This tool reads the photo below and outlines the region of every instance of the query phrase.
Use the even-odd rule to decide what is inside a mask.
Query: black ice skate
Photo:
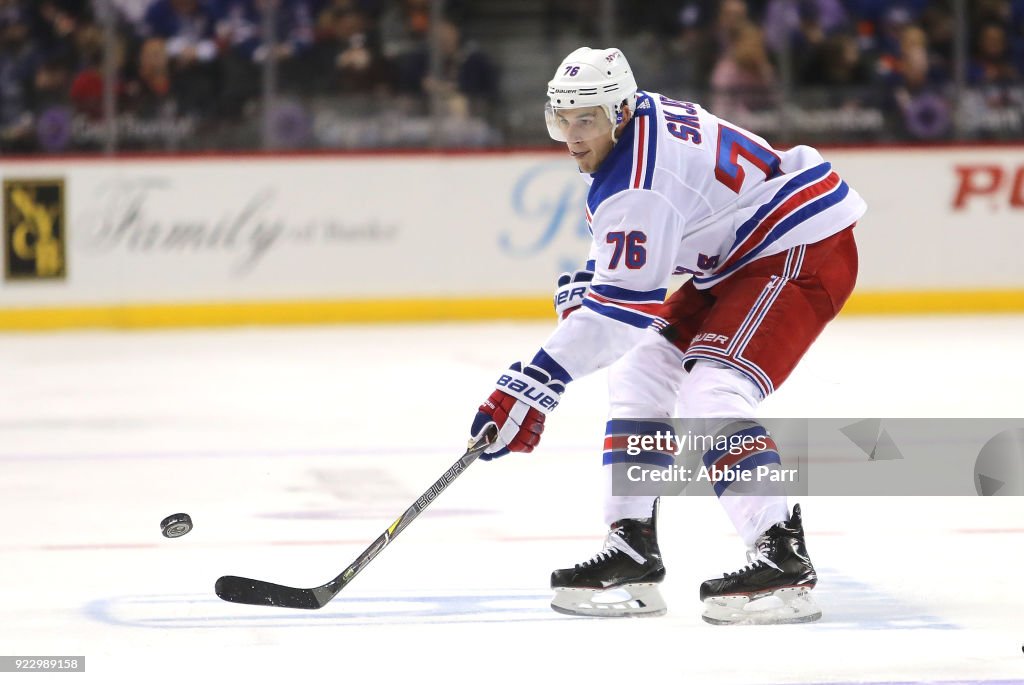
[[[798,623],[815,621],[821,617],[821,613],[808,592],[816,585],[817,577],[806,548],[799,504],[795,505],[790,520],[772,526],[758,538],[755,549],[747,553],[750,564],[737,572],[725,573],[723,577],[705,581],[700,588],[700,596],[704,604],[703,620],[713,624],[762,623]],[[747,605],[761,599],[766,599],[759,605]]]
[[[657,616],[665,613],[667,609],[658,588],[666,573],[658,546],[656,523],[658,505],[656,500],[651,519],[622,519],[612,524],[603,549],[591,559],[572,568],[553,571],[551,578],[551,587],[556,593],[551,605],[556,612],[576,615],[613,617],[640,616]]]

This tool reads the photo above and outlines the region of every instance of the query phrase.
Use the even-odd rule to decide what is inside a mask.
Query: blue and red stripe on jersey
[[[632,189],[652,189],[657,156],[656,108],[652,99],[642,92],[637,92],[637,110],[626,126],[621,136],[596,173],[592,174],[592,181],[586,202],[588,214],[591,220],[605,200],[625,190]],[[646,101],[647,106],[641,106]]]
[[[665,321],[660,316],[667,290],[664,288],[647,291],[639,291],[603,284],[593,285],[583,302],[583,306],[605,316],[638,328],[665,325]]]
[[[667,292],[667,288],[662,288],[646,291],[639,291],[606,284],[593,285],[590,292],[595,293],[608,301],[612,301],[629,306],[652,305],[663,305]]]
[[[653,175],[656,162],[656,144],[657,132],[652,124],[649,116],[641,116],[636,118],[636,129],[633,147],[633,162],[629,187],[633,189],[652,189]]]
[[[793,228],[843,201],[849,193],[849,187],[832,169],[830,164],[826,162],[800,173],[784,185],[769,202],[763,204],[737,231],[736,238],[725,259],[712,275],[694,277],[694,284],[705,287],[752,261],[766,249]]]

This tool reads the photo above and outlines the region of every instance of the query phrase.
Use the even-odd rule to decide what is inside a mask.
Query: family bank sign
[[[62,307],[265,302],[302,303],[305,321],[537,317],[551,314],[550,297],[558,274],[584,265],[592,239],[584,217],[588,186],[567,156],[554,150],[525,152],[302,155],[235,157],[4,160],[0,172],[9,196],[5,206],[7,277],[0,291],[0,325],[19,328],[18,316],[36,307]],[[866,198],[870,210],[855,230],[862,260],[855,297],[876,293],[942,293],[934,301],[948,304],[951,292],[963,292],[965,306],[976,306],[984,292],[1024,293],[1019,261],[1021,180],[1019,148],[1009,147],[823,150],[840,174]],[[927,200],[891,179],[914,178],[931,191]],[[42,211],[48,219],[47,232],[25,218]],[[316,302],[329,302],[336,313],[317,318]],[[358,303],[360,313],[354,320],[340,304]],[[261,310],[254,321],[281,321]],[[928,258],[907,260],[926,248]]]
[[[17,177],[19,188],[35,188],[39,178],[62,189],[59,237],[65,250],[66,278],[48,287],[9,287],[0,292],[0,305],[21,306],[105,305],[144,302],[224,302],[297,299],[365,302],[403,298],[531,298],[543,305],[559,272],[585,262],[590,239],[584,220],[585,187],[568,161],[543,153],[513,153],[500,155],[359,155],[229,158],[223,157],[17,161],[0,170],[5,179]],[[15,211],[10,234],[16,237],[25,233]],[[11,238],[12,250],[23,243]]]
[[[511,185],[508,204],[509,217],[515,220],[515,227],[505,227],[498,235],[498,245],[504,254],[517,258],[534,258],[541,255],[548,255],[558,263],[558,272],[579,268],[585,261],[592,236],[585,220],[585,205],[588,187],[581,179],[568,160],[539,162],[524,169]]]

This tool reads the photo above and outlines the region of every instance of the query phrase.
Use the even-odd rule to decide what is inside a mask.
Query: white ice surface
[[[599,484],[606,395],[602,374],[573,383],[536,453],[476,464],[334,601],[316,613],[231,605],[212,594],[216,577],[231,573],[296,585],[320,585],[344,568],[464,450],[467,424],[501,368],[534,352],[548,326],[510,324],[27,334],[0,337],[0,655],[86,655],[86,673],[31,676],[32,682],[357,683],[542,683],[595,682],[780,683],[1024,681],[1024,499],[1000,497],[924,498],[811,497],[802,500],[810,550],[819,570],[823,621],[803,626],[713,627],[700,621],[699,581],[744,564],[742,546],[713,498],[673,498],[662,502],[661,539],[669,574],[663,588],[670,612],[663,618],[612,620],[569,618],[548,610],[548,574],[596,553],[603,537]],[[1022,417],[1024,317],[899,319],[842,318],[828,330],[785,386],[763,406],[768,416]],[[178,511],[190,513],[197,527],[180,540],[161,537],[159,520]],[[0,674],[0,682],[22,682],[28,676]]]

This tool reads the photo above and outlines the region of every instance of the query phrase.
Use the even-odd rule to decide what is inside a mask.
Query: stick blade
[[[314,590],[284,586],[264,581],[234,576],[223,576],[216,581],[215,590],[217,596],[226,601],[243,604],[313,610],[321,608],[325,603]]]

